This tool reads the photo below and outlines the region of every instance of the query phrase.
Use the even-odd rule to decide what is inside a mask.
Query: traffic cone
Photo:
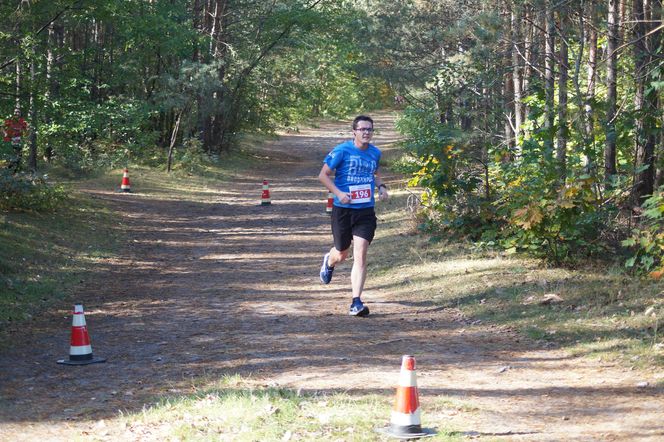
[[[435,431],[431,429],[422,428],[421,424],[418,393],[415,368],[415,360],[414,356],[408,355],[403,355],[399,384],[397,388],[395,403],[391,416],[390,426],[386,428],[378,429],[378,431],[389,436],[401,439],[410,439],[434,436]]]
[[[58,364],[71,365],[84,365],[105,362],[106,358],[93,357],[92,349],[84,315],[83,306],[77,303],[74,307],[71,332],[69,360],[62,359],[57,361]]]
[[[330,215],[331,215],[332,211],[333,203],[333,193],[329,191],[328,196],[326,209],[326,213]]]
[[[263,188],[262,192],[261,205],[270,205],[271,203],[270,196],[269,185],[267,180],[263,180]]]
[[[128,174],[128,170],[129,169],[125,168],[123,173],[123,177],[121,182],[120,191],[123,192],[131,192],[131,188]]]

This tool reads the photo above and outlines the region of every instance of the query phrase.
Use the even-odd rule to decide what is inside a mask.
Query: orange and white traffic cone
[[[269,187],[268,181],[264,179],[263,184],[263,188],[262,192],[261,205],[270,205],[271,203]]]
[[[331,215],[332,211],[333,203],[333,194],[332,192],[328,192],[328,196],[326,209],[326,213]]]
[[[128,170],[129,169],[125,168],[123,173],[123,177],[121,182],[120,191],[123,192],[131,192],[131,188],[129,179]]]
[[[412,439],[433,436],[436,432],[431,429],[422,428],[421,423],[418,392],[416,379],[415,364],[415,358],[410,355],[403,355],[399,384],[397,388],[395,403],[391,416],[390,426],[382,429],[378,429],[379,432],[396,438],[405,439]]]
[[[57,361],[58,364],[71,365],[84,365],[105,362],[105,358],[94,357],[86,324],[83,308],[82,304],[76,304],[74,307],[71,332],[69,360],[62,359]]]

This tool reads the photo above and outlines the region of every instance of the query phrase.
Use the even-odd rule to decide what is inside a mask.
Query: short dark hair
[[[353,120],[352,127],[353,130],[357,129],[357,124],[361,121],[367,121],[371,123],[371,124],[373,128],[374,123],[372,118],[368,116],[364,115],[359,115]]]

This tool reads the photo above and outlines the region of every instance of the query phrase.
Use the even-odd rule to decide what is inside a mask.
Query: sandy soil
[[[451,408],[443,418],[447,426],[465,431],[467,439],[550,441],[664,441],[664,401],[661,387],[639,387],[643,374],[599,361],[573,358],[561,350],[539,348],[507,329],[469,322],[455,309],[441,308],[426,300],[426,293],[414,293],[411,299],[394,299],[387,288],[367,284],[366,301],[373,313],[365,319],[348,317],[349,291],[348,267],[339,270],[330,286],[321,285],[317,277],[321,257],[331,243],[328,216],[324,213],[326,193],[315,178],[325,152],[350,134],[341,124],[329,124],[284,136],[264,147],[265,161],[200,202],[147,198],[134,186],[135,194],[89,191],[115,209],[129,240],[121,258],[102,262],[77,293],[85,307],[95,354],[108,358],[108,362],[84,367],[65,367],[54,362],[67,356],[71,318],[66,308],[36,321],[34,328],[14,333],[15,346],[0,355],[0,440],[69,440],[87,435],[102,419],[109,423],[121,410],[138,411],[161,395],[179,391],[198,376],[249,375],[260,385],[280,385],[304,390],[394,393],[392,387],[402,354],[418,355],[418,379],[425,416],[427,399],[441,395],[474,404],[474,412]],[[395,138],[389,113],[378,117],[376,144],[388,146]],[[260,207],[261,179],[269,178],[272,205]]]

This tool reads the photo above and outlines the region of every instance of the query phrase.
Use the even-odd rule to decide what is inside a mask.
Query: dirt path
[[[95,194],[115,208],[131,241],[122,260],[106,260],[79,292],[92,334],[95,353],[108,358],[108,362],[84,368],[57,366],[55,360],[66,356],[71,319],[64,311],[42,321],[40,327],[15,337],[16,347],[0,356],[0,440],[66,440],[83,435],[101,419],[112,420],[120,410],[138,411],[161,395],[185,391],[192,378],[238,373],[249,376],[259,384],[320,391],[380,392],[390,396],[402,354],[415,353],[418,358],[418,378],[424,407],[428,397],[447,396],[473,403],[476,412],[451,409],[443,415],[441,424],[466,431],[467,438],[546,441],[571,440],[664,440],[664,402],[661,388],[638,388],[639,374],[610,365],[570,357],[560,350],[539,350],[507,330],[465,322],[455,310],[439,308],[415,292],[411,299],[394,299],[387,287],[367,285],[366,301],[374,313],[366,319],[348,317],[349,268],[341,269],[328,287],[318,283],[319,260],[331,242],[323,192],[315,177],[325,152],[348,134],[341,126],[332,124],[283,137],[265,149],[266,160],[256,170],[199,202],[101,192]],[[273,205],[263,208],[259,204],[261,178],[269,178]],[[388,129],[377,135],[376,145],[388,144],[396,135]],[[387,127],[391,118],[383,114],[376,126]]]

